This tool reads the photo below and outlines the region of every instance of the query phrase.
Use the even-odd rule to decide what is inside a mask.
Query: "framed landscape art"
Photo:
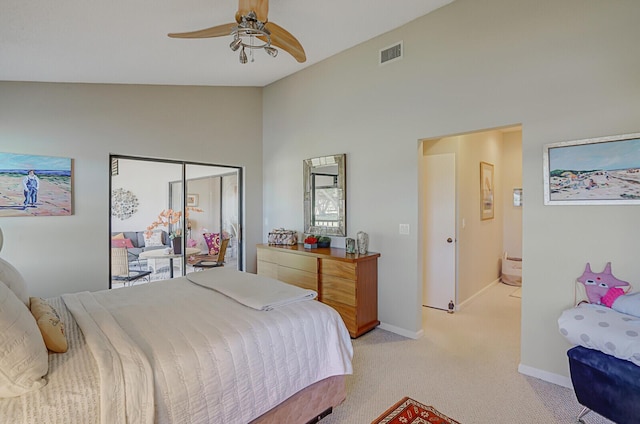
[[[13,216],[59,216],[72,214],[72,159],[66,158],[9,153],[0,153],[0,217]]]
[[[481,220],[494,219],[494,167],[492,164],[484,162],[480,162],[480,183],[481,205]]]
[[[544,205],[611,205],[640,204],[640,133],[637,133],[547,144],[544,148],[543,164],[544,182]]]

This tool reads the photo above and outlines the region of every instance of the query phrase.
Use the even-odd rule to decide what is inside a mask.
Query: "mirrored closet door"
[[[183,276],[187,273],[204,269],[209,265],[242,269],[242,253],[241,224],[242,220],[241,169],[233,167],[120,156],[113,155],[111,159],[110,278],[110,288],[117,288]]]

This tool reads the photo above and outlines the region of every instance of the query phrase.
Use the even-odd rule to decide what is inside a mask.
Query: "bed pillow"
[[[163,246],[162,233],[161,231],[155,231],[154,233],[153,231],[149,237],[146,233],[144,236],[145,247],[159,246]]]
[[[29,297],[25,280],[16,268],[6,261],[0,258],[0,281],[4,282],[23,303],[28,307],[29,303]]]
[[[132,248],[134,247],[132,242],[131,239],[125,238],[123,239],[112,239],[111,243],[111,247],[118,248]]]
[[[221,241],[220,237],[220,233],[203,233],[204,238],[208,248],[209,255],[215,255],[219,254],[220,247]]]
[[[16,397],[42,387],[47,383],[43,377],[48,371],[48,354],[41,334],[35,320],[28,309],[6,284],[0,281],[0,398]]]
[[[45,345],[50,351],[58,353],[63,353],[67,351],[68,347],[64,329],[64,324],[61,320],[59,315],[56,310],[43,299],[35,297],[30,297],[30,303],[31,313],[35,319],[43,338]]]

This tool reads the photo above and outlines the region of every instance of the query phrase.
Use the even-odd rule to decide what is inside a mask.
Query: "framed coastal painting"
[[[63,216],[72,214],[72,159],[66,158],[10,153],[0,153],[0,217],[15,216]]]
[[[494,219],[494,167],[492,164],[485,162],[480,162],[480,184],[481,206],[481,220]]]
[[[640,133],[561,142],[544,145],[543,167],[544,179],[544,205],[613,205],[640,204]]]

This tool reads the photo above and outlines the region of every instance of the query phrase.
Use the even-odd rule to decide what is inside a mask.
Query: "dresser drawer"
[[[302,288],[318,291],[317,277],[317,273],[312,273],[282,266],[278,266],[277,275],[279,280]]]
[[[278,252],[267,249],[262,248],[258,248],[257,251],[257,260],[260,261],[268,262],[273,263],[277,263]]]
[[[296,254],[292,254],[281,252],[277,252],[278,254],[277,263],[282,266],[295,269],[313,273],[317,273],[317,258],[315,257]]]
[[[351,306],[357,306],[356,301],[356,285],[354,281],[341,278],[330,275],[323,274],[320,276],[322,289],[321,294],[322,301],[337,302]]]
[[[356,322],[356,308],[351,306],[345,305],[341,303],[328,301],[322,301],[322,302],[332,307],[339,313],[343,320],[349,332],[351,337],[356,337],[358,329]]]
[[[356,278],[356,264],[354,263],[340,261],[327,259],[322,259],[320,262],[320,273],[323,274],[330,275],[346,279],[355,280]]]
[[[257,274],[272,278],[277,279],[277,264],[260,260],[258,260],[257,265]]]

